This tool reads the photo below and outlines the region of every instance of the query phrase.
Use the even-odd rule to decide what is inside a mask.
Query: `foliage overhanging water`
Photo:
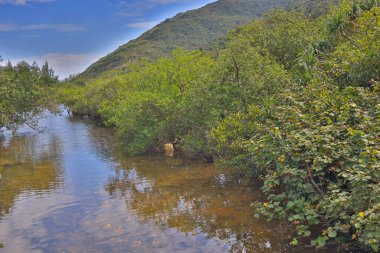
[[[234,170],[217,168],[213,165],[159,156],[150,156],[131,158],[124,155],[118,138],[114,136],[111,130],[95,126],[91,121],[74,119],[67,115],[59,116],[48,115],[40,124],[46,128],[42,134],[26,130],[20,131],[15,137],[7,136],[0,146],[0,244],[0,252],[187,252],[307,252],[304,248],[295,249],[288,247],[290,235],[280,224],[269,224],[262,220],[255,219],[251,203],[263,197],[254,182],[248,182],[237,175]]]

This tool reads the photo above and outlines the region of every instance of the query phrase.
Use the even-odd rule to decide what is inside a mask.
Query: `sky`
[[[3,64],[9,60],[14,63],[24,60],[31,63],[35,60],[40,66],[47,60],[61,80],[71,74],[80,73],[92,63],[148,30],[167,18],[173,17],[177,13],[200,7],[216,0],[0,0],[0,56],[4,59]]]

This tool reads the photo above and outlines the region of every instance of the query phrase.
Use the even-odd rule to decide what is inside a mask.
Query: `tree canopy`
[[[37,128],[37,118],[42,112],[48,108],[53,108],[54,104],[51,100],[51,96],[49,96],[49,91],[48,86],[58,81],[57,77],[54,74],[53,70],[49,68],[47,63],[40,69],[38,65],[34,63],[31,65],[26,62],[20,62],[13,66],[10,62],[5,66],[0,66],[0,129],[3,128],[15,131],[21,124],[26,124],[33,128]]]

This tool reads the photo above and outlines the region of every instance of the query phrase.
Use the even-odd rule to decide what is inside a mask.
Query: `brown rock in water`
[[[164,148],[166,152],[166,155],[170,157],[173,157],[174,155],[174,147],[172,143],[166,143],[168,144],[164,144]]]

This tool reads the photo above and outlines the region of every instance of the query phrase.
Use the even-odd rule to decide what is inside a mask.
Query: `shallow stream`
[[[41,126],[46,129],[41,133],[26,129],[19,131],[16,136],[5,135],[0,143],[0,253],[44,252],[48,253],[145,252],[253,252],[257,253],[270,252],[316,252],[311,249],[299,248],[295,249],[288,246],[290,234],[281,224],[267,222],[263,219],[254,219],[254,209],[250,204],[263,198],[258,186],[255,182],[245,180],[233,170],[220,168],[208,163],[189,161],[157,155],[131,158],[125,155],[119,138],[114,135],[112,130],[98,126],[92,121],[74,118],[67,115],[56,116],[47,114],[47,118],[41,121]],[[329,250],[320,252],[334,252]]]

